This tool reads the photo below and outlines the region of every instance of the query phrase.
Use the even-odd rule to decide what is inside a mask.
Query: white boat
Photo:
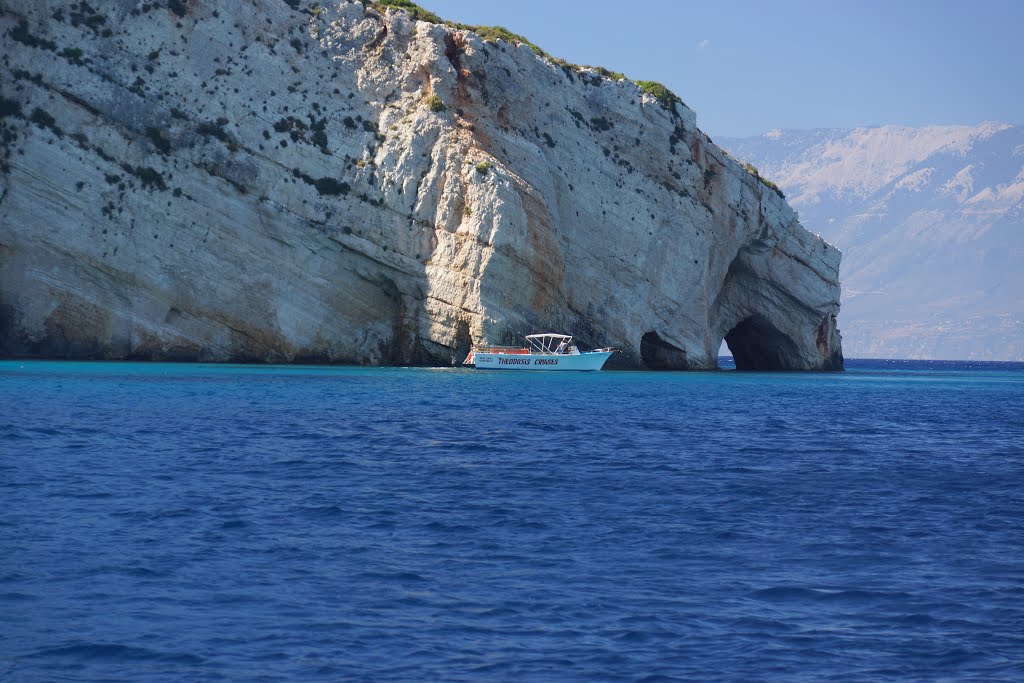
[[[592,371],[600,370],[610,356],[619,349],[605,348],[582,352],[572,343],[572,336],[560,334],[546,333],[525,336],[528,347],[489,346],[485,347],[473,347],[463,364],[472,365],[477,369],[526,370],[559,370]]]

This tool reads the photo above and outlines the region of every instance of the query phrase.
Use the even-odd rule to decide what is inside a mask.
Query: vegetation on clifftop
[[[756,166],[750,163],[742,163],[742,167],[750,173],[763,184],[774,191],[781,198],[785,199],[785,196],[783,192],[774,182],[762,176]]]
[[[500,26],[469,25],[442,19],[434,13],[419,6],[410,0],[367,0],[363,0],[363,5],[373,4],[380,8],[394,8],[404,10],[416,19],[432,23],[445,25],[458,30],[466,30],[474,32],[481,36],[485,41],[494,41],[501,40],[511,43],[524,44],[540,56],[549,57],[541,48],[524,37]]]
[[[392,7],[405,10],[411,14],[415,19],[438,24],[447,23],[437,15],[420,7],[409,0],[376,0],[373,4],[383,7]],[[369,3],[363,1],[364,6]]]
[[[641,80],[636,82],[645,92],[657,98],[666,108],[670,108],[674,102],[681,102],[681,99],[660,82]]]
[[[540,57],[544,58],[568,71],[579,73],[594,71],[601,77],[617,81],[628,80],[638,85],[644,92],[653,96],[667,109],[671,110],[676,102],[682,103],[681,99],[662,84],[652,81],[633,81],[620,72],[615,72],[600,66],[578,65],[554,57],[523,36],[500,26],[469,25],[442,19],[434,13],[424,9],[410,0],[362,0],[364,6],[373,5],[381,9],[392,8],[406,11],[415,19],[447,26],[459,30],[470,31],[477,34],[486,42],[504,41],[513,44],[525,45]]]
[[[617,81],[626,80],[636,84],[643,92],[656,98],[665,109],[672,111],[676,102],[686,105],[676,94],[663,84],[655,81],[630,79],[620,72],[615,72],[600,66],[577,65],[551,55],[523,36],[500,26],[469,25],[442,19],[434,13],[424,9],[410,0],[361,0],[365,6],[374,5],[380,9],[393,8],[406,11],[415,19],[437,24],[441,24],[455,29],[474,32],[487,42],[503,41],[513,44],[520,44],[528,47],[539,56],[559,66],[567,73],[573,72],[579,74],[594,72],[600,77]],[[784,199],[785,195],[778,185],[761,175],[758,169],[750,163],[744,163],[743,167],[763,184]],[[435,95],[428,99],[428,104],[433,111],[442,111],[444,106],[440,99]],[[485,174],[490,167],[480,163],[476,171]]]

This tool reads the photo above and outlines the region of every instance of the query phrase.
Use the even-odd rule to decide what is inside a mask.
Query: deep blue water
[[[843,374],[651,373],[539,374],[429,370],[0,361],[0,681],[430,680],[545,681],[851,681],[1024,681],[1024,365],[850,361]]]

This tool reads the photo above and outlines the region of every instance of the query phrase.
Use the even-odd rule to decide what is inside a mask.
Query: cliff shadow
[[[656,331],[649,331],[642,336],[640,344],[640,358],[644,368],[654,370],[682,370],[689,369],[685,351],[666,341]]]

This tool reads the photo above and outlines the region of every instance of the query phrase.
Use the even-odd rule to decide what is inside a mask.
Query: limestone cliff
[[[1024,126],[988,122],[976,125],[898,126],[853,129],[775,130],[755,138],[718,140],[740,159],[754,162],[784,187],[788,200],[806,222],[820,227],[824,237],[844,249],[841,323],[853,333],[843,335],[844,350],[861,358],[896,358],[1024,361],[1024,233]]]
[[[623,366],[713,368],[724,337],[743,368],[840,369],[838,251],[803,228],[783,198],[719,149],[696,127],[694,113],[670,94],[554,62],[518,45],[357,2],[338,1],[300,12],[298,2],[62,2],[3,0],[0,28],[4,36],[0,116],[3,163],[0,184],[0,354],[24,356],[450,364],[461,360],[471,343],[510,343],[533,331],[566,331],[583,345],[620,345]]]

